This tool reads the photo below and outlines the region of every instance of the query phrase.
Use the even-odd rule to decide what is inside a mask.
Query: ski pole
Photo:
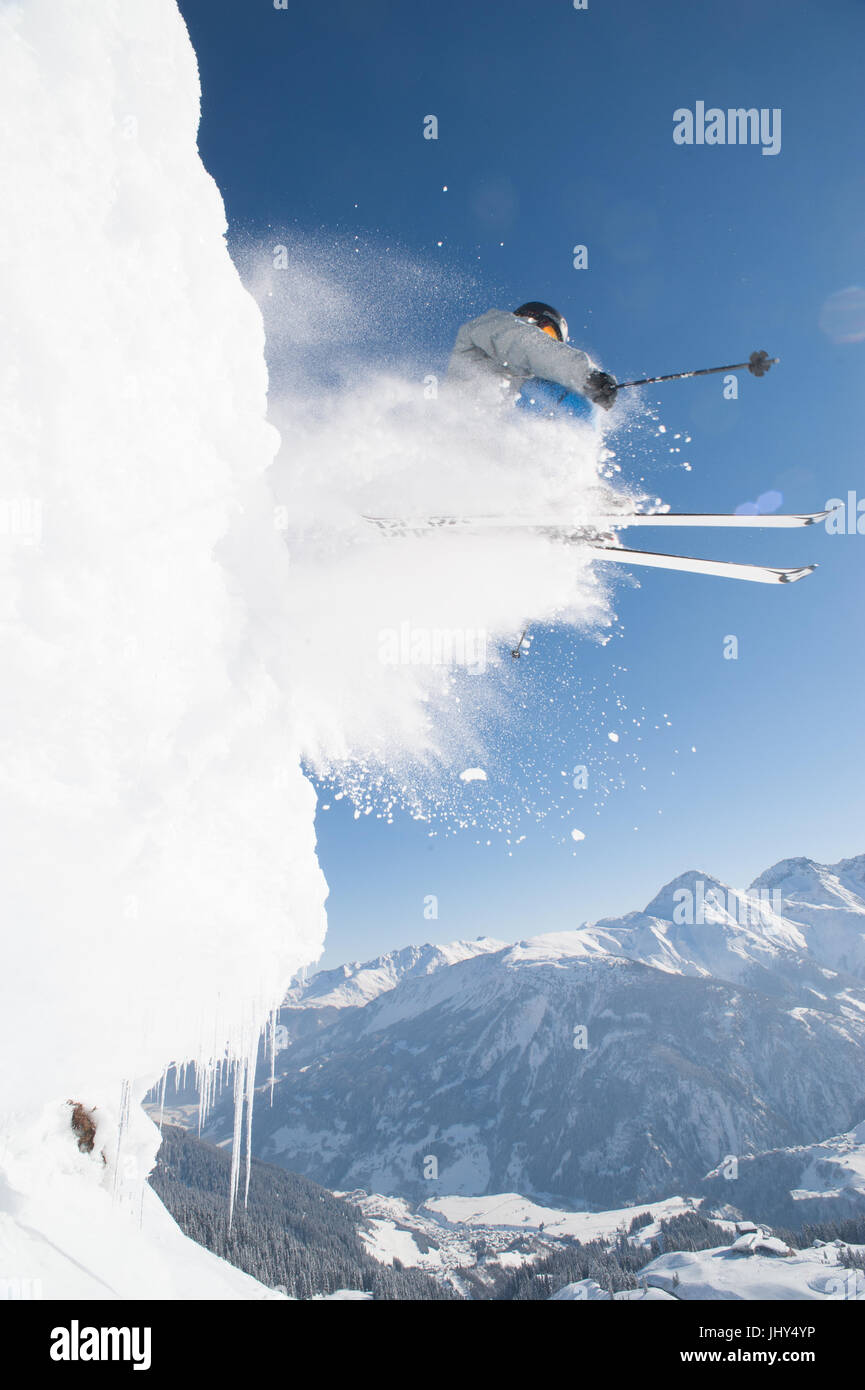
[[[693,377],[700,375],[712,374],[735,371],[746,369],[758,378],[765,375],[773,364],[780,360],[776,357],[770,358],[765,351],[754,351],[747,362],[651,377],[617,384],[617,389]]]
[[[632,387],[694,377],[701,375],[716,374],[746,369],[756,377],[761,377],[769,371],[771,366],[780,360],[776,357],[770,358],[765,350],[751,352],[748,361],[741,363],[663,375],[626,382],[616,383],[616,390]],[[512,658],[517,659],[521,658],[523,645],[528,633],[528,627],[522,633],[516,645],[511,652]]]

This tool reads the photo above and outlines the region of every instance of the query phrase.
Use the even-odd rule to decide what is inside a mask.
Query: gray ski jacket
[[[584,352],[554,339],[535,325],[507,311],[492,309],[466,323],[459,329],[448,365],[447,380],[449,384],[469,387],[483,395],[502,397],[506,393],[518,393],[523,383],[534,377],[556,382],[571,391],[583,394],[587,376],[597,366]]]

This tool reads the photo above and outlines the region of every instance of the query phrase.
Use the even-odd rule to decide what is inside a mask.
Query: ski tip
[[[793,569],[778,571],[778,581],[782,583],[793,583],[813,573],[818,567],[817,563]]]

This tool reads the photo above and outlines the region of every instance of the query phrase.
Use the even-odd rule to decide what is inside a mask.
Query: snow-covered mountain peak
[[[678,925],[718,925],[736,930],[755,931],[782,946],[800,948],[804,946],[802,935],[782,920],[780,892],[767,886],[754,886],[746,891],[738,890],[703,871],[689,870],[664,886],[645,908],[643,916],[652,917]]]
[[[800,927],[780,914],[781,896],[767,892],[742,892],[699,870],[689,870],[662,887],[643,912],[635,912],[585,925],[577,934],[586,953],[604,953],[622,956],[670,972],[747,982],[755,967],[762,969],[796,965],[807,953],[807,942]]]
[[[751,885],[751,889],[781,890],[786,893],[801,892],[812,894],[828,891],[828,880],[832,877],[830,867],[822,865],[807,857],[795,857],[782,860],[771,866],[758,876]]]
[[[642,915],[668,920],[676,920],[676,914],[681,914],[683,904],[687,899],[686,895],[691,894],[695,898],[700,895],[713,904],[716,902],[725,903],[729,889],[719,880],[701,870],[690,869],[664,885],[644,909]]]
[[[759,875],[751,886],[751,890],[769,890],[778,892],[791,901],[802,899],[812,905],[834,905],[840,902],[853,909],[865,913],[865,855],[860,855],[827,865],[804,857],[781,860]]]
[[[344,1008],[361,1007],[394,988],[402,979],[429,975],[440,969],[477,956],[506,949],[507,943],[482,936],[472,941],[459,940],[441,945],[426,943],[389,952],[366,962],[350,962],[334,969],[320,972],[307,982],[294,984],[286,996],[285,1005],[299,1009]]]
[[[801,928],[810,954],[825,966],[860,977],[865,976],[865,854],[823,865],[808,858],[785,859],[772,866],[754,880],[750,892],[770,891],[780,903],[782,914]]]

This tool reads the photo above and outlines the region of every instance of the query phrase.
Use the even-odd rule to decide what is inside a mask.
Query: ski
[[[456,531],[467,532],[490,529],[524,529],[563,535],[574,533],[594,533],[637,526],[783,529],[816,525],[832,514],[828,511],[806,514],[743,515],[728,513],[647,513],[625,512],[591,517],[581,521],[570,521],[560,518],[523,515],[508,517],[494,515],[460,516],[431,516],[412,518],[365,516],[366,520],[387,534],[396,535],[414,534],[426,531]]]
[[[830,510],[808,514],[745,515],[724,513],[700,513],[614,514],[607,517],[594,519],[592,524],[604,528],[608,527],[625,528],[636,526],[663,526],[749,528],[776,528],[780,529],[810,526],[825,520],[831,514]]]
[[[823,520],[831,513],[824,511],[808,514],[756,515],[685,513],[619,513],[607,516],[598,516],[580,523],[566,523],[560,519],[547,521],[537,517],[504,517],[492,515],[468,517],[450,516],[407,518],[368,516],[363,517],[389,536],[402,537],[430,532],[470,533],[480,530],[526,530],[561,540],[585,543],[600,558],[616,563],[667,569],[763,583],[792,583],[813,572],[817,565],[782,568],[639,551],[606,544],[603,534],[636,526],[729,527],[787,528],[813,525]]]
[[[639,551],[605,545],[599,542],[587,543],[596,558],[621,564],[652,567],[769,584],[795,582],[811,573],[818,567],[814,564],[796,568],[781,568]]]

